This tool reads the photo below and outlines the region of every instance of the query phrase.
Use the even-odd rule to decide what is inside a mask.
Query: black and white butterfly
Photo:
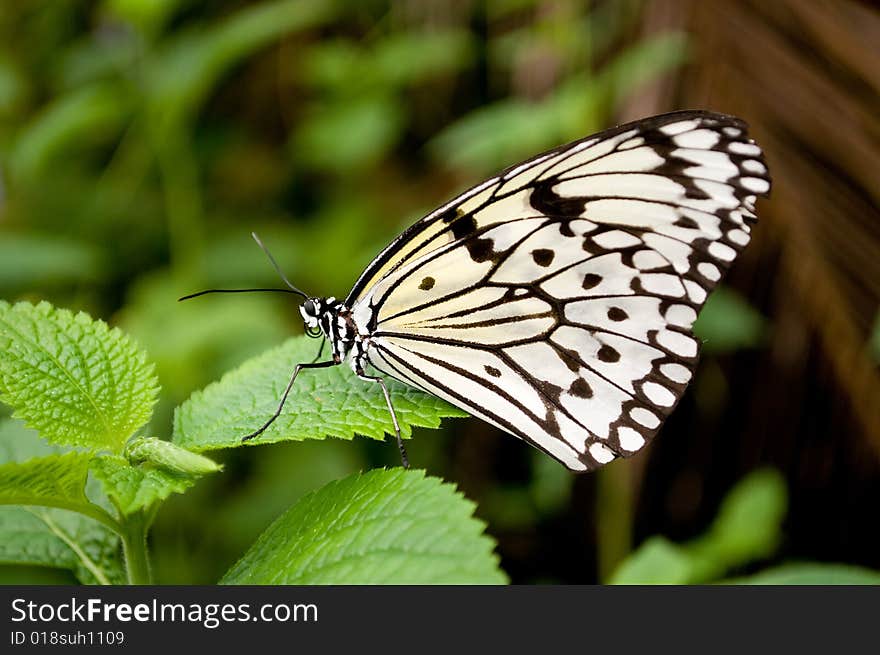
[[[370,263],[345,299],[306,297],[300,309],[308,333],[329,340],[333,359],[297,365],[276,414],[249,438],[259,435],[276,418],[300,370],[349,363],[359,377],[382,386],[406,466],[398,423],[382,376],[389,376],[440,397],[548,453],[573,471],[586,471],[637,452],[654,436],[683,393],[693,373],[700,345],[690,329],[709,293],[748,241],[757,196],[767,195],[771,185],[761,150],[747,135],[747,125],[737,118],[703,111],[681,111],[632,122],[540,154],[468,190],[408,228]]]

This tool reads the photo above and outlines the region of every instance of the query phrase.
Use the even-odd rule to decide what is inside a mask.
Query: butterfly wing
[[[699,346],[690,329],[708,294],[748,240],[756,196],[769,192],[769,179],[760,149],[747,137],[745,124],[735,118],[706,112],[677,112],[622,126],[535,157],[478,186],[416,223],[377,257],[360,278],[349,299],[356,320],[370,336],[367,352],[372,365],[389,375],[438,395],[544,450],[572,470],[584,471],[637,451],[653,437],[682,394],[695,366]]]

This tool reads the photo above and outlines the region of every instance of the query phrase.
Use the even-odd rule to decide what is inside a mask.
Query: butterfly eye
[[[303,304],[303,308],[306,314],[312,316],[316,316],[317,313],[315,303],[311,300],[306,300]]]

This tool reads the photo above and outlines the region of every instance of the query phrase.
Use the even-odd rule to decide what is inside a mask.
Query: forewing
[[[478,230],[514,219],[543,215],[574,216],[584,212],[578,198],[613,193],[606,197],[641,198],[640,191],[655,195],[662,192],[662,178],[674,180],[687,187],[688,199],[696,201],[716,196],[730,204],[731,194],[747,208],[770,187],[760,149],[746,136],[746,125],[737,118],[705,111],[679,111],[625,124],[535,156],[470,189],[413,224],[383,250],[362,273],[344,303],[351,307],[388,273],[430,252],[455,241],[465,239]],[[622,173],[653,175],[626,183],[612,176]],[[741,248],[748,240],[747,229],[744,234],[734,233],[727,238]],[[629,214],[641,210],[637,204],[621,210]],[[601,214],[602,205],[595,205],[592,210]],[[696,212],[707,205],[696,203]]]

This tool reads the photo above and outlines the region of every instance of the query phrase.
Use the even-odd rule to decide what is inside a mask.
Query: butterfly
[[[282,278],[304,301],[299,308],[308,334],[327,339],[333,357],[296,366],[275,414],[245,440],[258,436],[277,418],[300,371],[349,363],[359,378],[381,386],[391,416],[404,466],[409,465],[384,377],[391,377],[439,397],[542,450],[574,472],[590,471],[617,458],[633,455],[654,437],[681,397],[694,372],[700,345],[691,328],[710,292],[749,240],[757,197],[769,194],[770,180],[761,149],[747,135],[747,124],[735,117],[704,111],[680,111],[631,122],[542,153],[469,189],[409,227],[372,260],[344,299],[310,297]]]

